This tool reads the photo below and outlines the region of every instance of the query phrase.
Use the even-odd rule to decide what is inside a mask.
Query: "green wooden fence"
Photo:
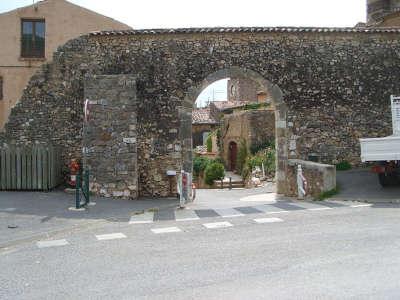
[[[59,152],[53,146],[36,145],[29,147],[8,146],[0,147],[0,190],[49,190],[57,186],[62,182],[61,163],[61,158]]]

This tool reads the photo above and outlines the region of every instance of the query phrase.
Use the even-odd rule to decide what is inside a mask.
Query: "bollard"
[[[297,170],[297,179],[298,195],[298,199],[303,200],[305,196],[306,193],[305,188],[305,179],[302,172],[302,168],[300,164],[299,163]]]
[[[232,177],[229,177],[229,188],[231,191],[232,187]]]

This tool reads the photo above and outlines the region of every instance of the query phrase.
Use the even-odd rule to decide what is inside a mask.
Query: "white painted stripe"
[[[200,219],[197,215],[194,210],[184,209],[179,209],[175,211],[175,217],[176,221],[189,221],[198,220]]]
[[[232,208],[227,208],[225,209],[215,209],[215,210],[218,214],[224,218],[240,217],[245,215],[242,213]]]
[[[212,223],[206,223],[202,225],[209,229],[222,228],[227,227],[231,227],[234,225],[229,222],[216,222]]]
[[[291,212],[286,210],[282,210],[280,211],[267,212],[266,214],[275,214],[286,213]]]
[[[318,208],[312,208],[306,209],[312,211],[316,211],[329,210],[333,208],[329,207],[320,207]]]
[[[198,220],[201,218],[197,217],[189,217],[187,218],[183,218],[177,219],[175,220],[181,222],[186,221],[191,221]]]
[[[373,205],[371,204],[358,204],[360,205],[355,205],[349,206],[353,208],[366,207],[370,207]]]
[[[148,224],[153,223],[153,220],[143,221],[145,220],[141,221],[137,221],[131,220],[130,219],[129,224]]]
[[[16,211],[16,208],[7,208],[1,209],[0,207],[0,211],[3,212],[11,212]]]
[[[167,233],[182,232],[180,231],[182,230],[177,227],[166,227],[162,228],[155,228],[151,229],[152,232],[156,234]]]
[[[108,234],[96,235],[97,240],[108,240],[119,239],[126,238],[126,234],[125,236],[123,233],[111,233],[113,234]]]
[[[154,216],[154,212],[146,212],[142,214],[138,214],[131,216],[129,223],[130,224],[142,224],[153,223]]]
[[[255,222],[260,224],[265,223],[284,222],[283,221],[283,220],[279,218],[257,218],[259,219],[254,219]]]
[[[42,241],[38,241],[37,243],[37,247],[40,248],[55,247],[68,245],[70,243],[64,239],[60,239],[62,240],[56,240]]]
[[[228,218],[241,217],[245,215],[240,213],[238,214],[227,215],[221,216],[224,218]]]

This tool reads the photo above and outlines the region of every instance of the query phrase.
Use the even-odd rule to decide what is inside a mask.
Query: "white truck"
[[[360,139],[361,151],[361,158],[362,162],[377,162],[372,168],[373,172],[378,174],[379,181],[382,186],[394,185],[400,182],[400,96],[391,96],[392,123],[393,131],[393,135],[381,138],[364,138]]]

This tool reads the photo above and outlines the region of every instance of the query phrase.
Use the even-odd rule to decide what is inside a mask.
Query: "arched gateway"
[[[94,145],[87,145],[88,163],[97,166],[92,188],[98,193],[131,197],[148,194],[166,196],[170,188],[166,170],[191,169],[191,142],[189,138],[192,105],[202,87],[216,80],[239,74],[252,79],[267,89],[272,98],[276,111],[277,180],[279,192],[285,193],[285,171],[288,158],[313,159],[327,163],[345,161],[360,164],[358,136],[387,136],[391,131],[388,95],[399,93],[399,29],[345,28],[197,28],[166,30],[140,30],[109,32],[99,32],[73,40],[58,49],[52,63],[44,66],[31,80],[17,106],[13,109],[4,133],[0,134],[0,140],[22,144],[49,142],[61,146],[63,158],[81,157],[83,142],[83,106],[86,99],[91,101],[90,123],[96,120],[96,126],[88,127]]]

